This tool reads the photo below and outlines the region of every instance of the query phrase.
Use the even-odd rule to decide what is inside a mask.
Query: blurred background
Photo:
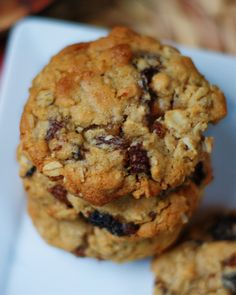
[[[236,0],[0,0],[0,64],[3,58],[5,45],[7,40],[9,29],[18,20],[28,15],[35,15],[86,23],[100,26],[111,27],[115,25],[127,25],[142,33],[148,34],[161,39],[167,39],[175,41],[182,44],[236,54]]]

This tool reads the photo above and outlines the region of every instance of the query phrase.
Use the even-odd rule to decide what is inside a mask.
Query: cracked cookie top
[[[161,191],[178,186],[193,172],[196,166],[202,159],[204,153],[211,151],[212,139],[202,135],[208,124],[216,122],[226,115],[225,97],[216,86],[210,85],[196,69],[190,58],[183,56],[174,48],[164,45],[149,37],[141,36],[126,28],[119,27],[112,30],[108,36],[93,42],[76,44],[67,47],[57,54],[33,81],[29,98],[23,112],[20,129],[23,148],[37,169],[50,178],[63,184],[68,191],[96,205],[103,205],[119,197],[130,195],[136,198],[143,196],[150,197],[158,195]]]

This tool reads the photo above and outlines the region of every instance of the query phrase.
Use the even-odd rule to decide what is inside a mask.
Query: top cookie
[[[124,195],[132,195],[137,198],[155,196],[164,190],[180,185],[193,171],[205,151],[210,152],[212,140],[201,135],[210,121],[214,123],[226,115],[225,95],[215,86],[210,85],[196,69],[190,58],[183,56],[174,48],[164,45],[149,37],[141,36],[126,28],[114,28],[109,35],[94,42],[76,44],[67,47],[56,55],[34,80],[30,92],[30,96],[23,112],[20,129],[23,148],[36,167],[44,174],[56,181],[63,182],[68,191],[83,198],[96,205],[102,205]]]

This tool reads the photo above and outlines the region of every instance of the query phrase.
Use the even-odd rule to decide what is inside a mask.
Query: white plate
[[[99,295],[152,295],[153,278],[149,268],[150,260],[146,260],[120,265],[109,262],[101,262],[90,259],[81,259],[49,246],[40,238],[31,224],[24,207],[24,195],[18,175],[18,169],[15,157],[15,152],[19,137],[18,125],[23,106],[27,98],[29,87],[32,79],[36,74],[48,61],[50,57],[67,44],[94,39],[105,34],[105,30],[63,22],[51,21],[39,18],[28,18],[17,24],[11,34],[5,62],[0,103],[0,186],[1,190],[0,199],[0,294],[5,295]],[[210,81],[219,85],[227,96],[229,113],[228,117],[210,132],[216,137],[214,155],[215,181],[206,191],[205,205],[221,204],[221,206],[236,207],[236,58],[211,52],[181,48],[183,53],[192,57],[200,70]]]

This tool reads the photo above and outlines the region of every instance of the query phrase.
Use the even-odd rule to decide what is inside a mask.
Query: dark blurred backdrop
[[[0,0],[0,31],[6,31],[6,27],[14,23],[17,19],[22,17],[27,14],[31,14],[63,19],[110,27],[121,24],[127,25],[139,31],[159,38],[170,39],[180,43],[198,47],[202,47],[236,54],[236,0],[53,0]]]

